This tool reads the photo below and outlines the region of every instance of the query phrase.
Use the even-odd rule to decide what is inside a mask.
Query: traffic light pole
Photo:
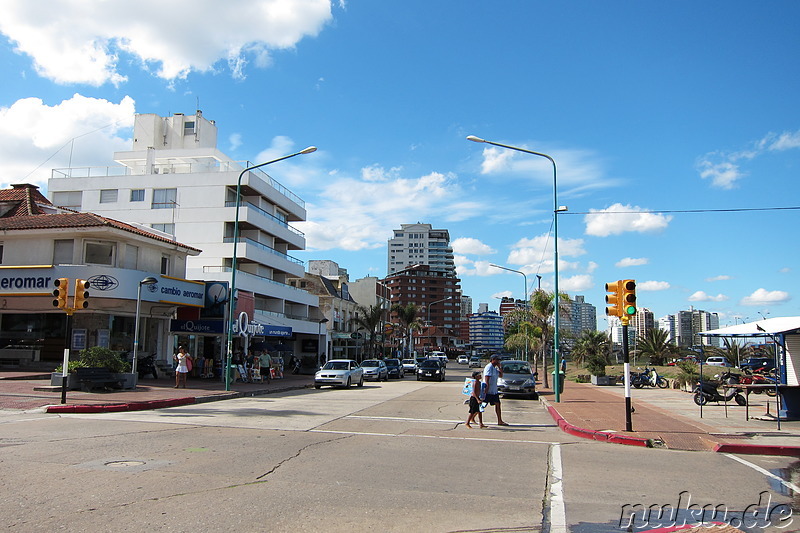
[[[630,367],[629,354],[628,331],[628,317],[621,317],[622,327],[623,349],[624,374],[625,396],[626,426],[626,431],[631,432],[632,431],[632,421],[631,416],[632,412],[631,397],[631,386]]]
[[[62,369],[62,381],[61,400],[61,404],[66,404],[67,396],[67,385],[69,372],[68,370],[68,366],[70,354],[70,343],[72,319],[72,313],[67,311],[65,342],[64,355]]]

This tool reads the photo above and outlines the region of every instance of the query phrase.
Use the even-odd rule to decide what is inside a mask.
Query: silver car
[[[323,385],[338,386],[348,388],[354,383],[361,388],[364,382],[364,371],[355,360],[341,359],[335,359],[327,362],[315,375],[314,385],[316,389],[320,389]]]
[[[535,389],[535,377],[528,362],[520,360],[506,360],[500,362],[503,375],[498,381],[498,391],[505,395],[524,395],[535,400],[539,397]]]
[[[371,360],[366,360],[362,362],[361,367],[363,370],[364,379],[369,380],[382,381],[388,381],[388,369],[384,361],[375,359]]]

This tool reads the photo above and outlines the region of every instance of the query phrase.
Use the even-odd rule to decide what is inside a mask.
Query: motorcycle
[[[761,369],[752,372],[748,369],[745,369],[743,379],[749,380],[749,383],[764,385],[774,385],[778,382],[774,370],[767,373],[760,373],[759,370],[765,370]],[[766,388],[764,389],[753,389],[753,392],[759,394],[763,392],[771,397],[775,397],[777,394],[776,388]]]
[[[694,390],[694,402],[699,406],[705,405],[711,401],[718,402],[723,401],[727,402],[733,400],[740,406],[747,406],[747,399],[741,393],[743,389],[733,388],[724,389],[724,393],[720,393],[716,382],[703,381],[698,383]],[[720,378],[718,374],[715,378]]]
[[[631,373],[631,385],[635,388],[639,389],[645,386],[657,387],[663,389],[668,387],[668,381],[659,375],[658,374],[655,368],[651,368],[645,367],[644,371],[637,373]]]
[[[137,364],[137,374],[140,379],[147,375],[151,374],[155,380],[158,378],[157,369],[155,363],[155,354],[150,354],[140,358],[138,358]]]

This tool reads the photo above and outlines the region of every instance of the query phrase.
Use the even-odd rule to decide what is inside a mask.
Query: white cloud
[[[709,282],[722,281],[731,280],[733,276],[725,275],[717,275],[717,276],[706,278],[705,281]]]
[[[461,277],[468,276],[482,276],[482,277],[494,275],[498,273],[498,269],[491,266],[489,261],[473,261],[464,256],[456,254],[454,257],[454,261],[458,275]]]
[[[229,136],[229,141],[230,151],[234,151],[239,148],[242,144],[242,135],[238,133],[234,133]]]
[[[131,55],[139,61],[143,69],[156,68],[158,76],[168,80],[184,77],[191,71],[210,71],[219,62],[227,62],[234,77],[242,78],[249,58],[258,66],[269,65],[271,50],[292,48],[306,36],[316,36],[332,18],[330,0],[228,0],[224,6],[213,0],[172,0],[168,2],[145,0],[134,2],[87,2],[80,0],[51,0],[45,9],[30,0],[8,0],[3,3],[3,15],[0,19],[0,31],[12,41],[18,51],[31,57],[38,74],[59,83],[83,83],[98,86],[108,82],[118,84],[127,80],[120,70],[120,55]]]
[[[717,296],[713,296],[708,294],[703,291],[697,291],[688,298],[688,301],[697,302],[720,302],[725,301],[729,299],[728,297],[722,294],[718,294]]]
[[[544,265],[549,263],[552,268],[552,238],[547,234],[543,234],[533,238],[524,238],[519,240],[512,246],[512,250],[507,258],[507,262],[514,265],[520,265],[533,267],[535,271],[538,265]],[[574,257],[586,254],[583,244],[583,239],[565,239],[559,238],[559,255],[565,257]],[[561,267],[561,259],[558,266]]]
[[[510,291],[503,291],[496,293],[492,294],[492,298],[495,299],[509,298],[513,298],[513,293]]]
[[[784,132],[780,134],[771,133],[752,143],[750,147],[739,151],[731,152],[710,152],[699,158],[696,167],[703,179],[711,179],[713,186],[724,189],[733,189],[739,180],[747,176],[746,172],[741,169],[741,161],[748,161],[760,156],[769,151],[782,151],[800,148],[800,130],[793,132]]]
[[[788,267],[784,267],[780,269],[779,268],[779,273],[787,273],[791,272],[791,269]]]
[[[620,234],[630,231],[643,233],[660,231],[666,228],[673,217],[660,214],[653,214],[640,207],[616,203],[605,209],[597,210],[593,209],[583,218],[586,225],[585,234],[602,237]]]
[[[740,301],[740,305],[755,306],[769,304],[781,303],[789,301],[791,298],[788,292],[782,291],[768,291],[762,288],[760,288],[748,296],[744,298]]]
[[[379,165],[372,165],[372,166],[361,168],[361,179],[368,182],[384,182],[398,178],[402,169],[401,167],[394,167],[388,170]]]
[[[637,283],[637,290],[642,291],[661,291],[670,289],[671,285],[667,282],[661,281],[644,281],[646,282]]]
[[[8,107],[0,107],[0,174],[3,178],[5,188],[10,183],[32,183],[45,188],[53,168],[112,165],[112,152],[132,149],[130,138],[123,138],[118,134],[128,134],[133,123],[135,112],[135,101],[126,95],[118,104],[106,100],[76,95],[51,107],[38,98],[27,98],[18,100]]]
[[[592,276],[585,274],[580,274],[574,276],[563,278],[559,277],[559,292],[565,292],[576,293],[585,291],[593,287],[593,281]]]
[[[458,238],[450,242],[454,253],[460,254],[483,255],[489,255],[497,252],[489,246],[477,239],[473,238]]]
[[[615,264],[616,267],[620,267],[622,268],[627,267],[647,265],[649,262],[649,258],[623,258]]]

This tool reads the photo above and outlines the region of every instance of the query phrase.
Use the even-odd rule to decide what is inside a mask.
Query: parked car
[[[400,379],[404,378],[405,372],[403,365],[399,359],[387,359],[384,361],[388,371],[388,378],[396,378]]]
[[[415,373],[417,365],[416,360],[412,358],[413,359],[403,359],[402,361],[402,365],[406,373]]]
[[[469,368],[480,368],[483,366],[481,360],[479,356],[471,356],[469,362]]]
[[[324,385],[337,386],[348,388],[354,383],[361,387],[364,381],[363,370],[356,361],[345,359],[334,359],[328,361],[315,375],[314,385],[317,390]]]
[[[435,359],[426,359],[418,366],[416,375],[417,380],[430,379],[440,381],[445,381],[445,368],[441,361],[437,358]]]
[[[459,355],[457,358],[457,363],[460,364],[468,364],[469,360],[468,356],[466,355]]]
[[[763,368],[767,371],[770,371],[775,368],[775,362],[773,358],[765,357],[752,357],[745,359],[740,365],[741,370],[748,370],[752,371]]]
[[[388,381],[388,377],[389,377],[387,365],[383,360],[372,359],[370,360],[366,360],[361,363],[361,367],[364,372],[364,380],[370,380],[381,381],[383,380]]]
[[[713,356],[707,358],[704,363],[705,365],[712,366],[728,367],[732,365],[730,365],[727,360],[724,356]]]
[[[501,362],[502,377],[498,379],[498,391],[505,396],[512,395],[524,395],[532,399],[539,399],[535,389],[535,377],[528,362],[520,360],[505,360]]]

